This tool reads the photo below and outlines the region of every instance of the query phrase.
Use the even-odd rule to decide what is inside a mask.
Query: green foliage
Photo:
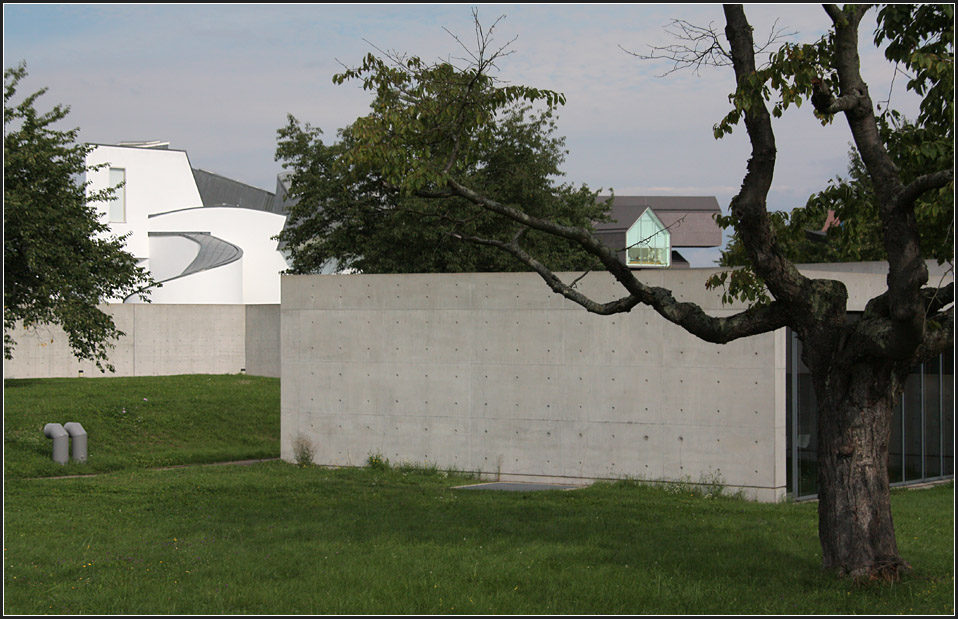
[[[913,122],[886,105],[878,119],[883,144],[891,156],[905,185],[930,171],[954,169],[954,14],[952,5],[891,5],[880,8],[874,40],[876,45],[886,45],[885,56],[910,74],[907,87],[922,97],[920,112]],[[852,148],[847,178],[833,178],[826,188],[810,196],[804,207],[769,215],[780,250],[793,264],[887,260],[881,213],[868,172],[857,151]],[[840,90],[832,63],[835,52],[832,33],[811,45],[787,44],[770,56],[769,64],[744,79],[730,99],[734,108],[715,128],[716,139],[728,134],[751,105],[772,100],[771,113],[777,118],[791,105],[800,106],[802,101]],[[923,257],[944,263],[954,261],[954,181],[944,187],[924,193],[915,203],[915,216],[920,230],[920,246]],[[741,268],[715,275],[709,281],[709,287],[724,287],[726,301],[762,302],[768,300],[763,283],[754,273],[741,237],[735,231],[720,258],[720,265]],[[829,227],[823,238],[810,239],[807,231],[822,231],[831,211],[841,225]],[[723,228],[735,227],[734,217],[724,215],[717,220]],[[833,117],[816,109],[814,114],[826,125]]]
[[[772,102],[771,112],[774,117],[781,117],[790,106],[801,107],[803,100],[812,99],[817,89],[838,90],[837,77],[829,62],[834,51],[832,36],[827,36],[812,44],[786,44],[770,56],[768,64],[742,79],[733,94],[728,97],[734,108],[713,128],[714,138],[719,139],[731,133],[734,127],[752,106]],[[832,121],[834,115],[814,112],[824,126]]]
[[[883,6],[878,15],[878,27],[875,33],[875,44],[887,44],[885,55],[890,61],[902,64],[911,74],[907,87],[922,97],[919,115],[915,122],[919,126],[931,128],[953,148],[954,124],[954,4],[894,4]],[[939,149],[943,144],[939,143],[934,146]]]
[[[25,64],[4,71],[4,354],[10,360],[16,343],[13,331],[19,321],[25,330],[41,324],[59,324],[67,334],[71,348],[79,359],[93,360],[102,371],[113,340],[121,335],[108,315],[97,308],[97,304],[111,297],[125,297],[140,291],[152,282],[147,274],[124,249],[123,240],[108,236],[109,228],[99,220],[92,202],[107,200],[112,194],[112,189],[88,195],[82,177],[86,173],[85,158],[92,147],[75,143],[78,130],[58,130],[51,127],[67,115],[69,108],[58,105],[46,113],[37,112],[34,105],[45,89],[28,96],[17,104],[13,104],[18,83],[26,76]]]
[[[294,273],[318,271],[328,260],[335,259],[340,265],[369,273],[437,272],[496,272],[522,270],[525,266],[497,248],[462,242],[463,237],[492,238],[509,241],[521,228],[458,196],[424,197],[420,185],[416,191],[399,189],[385,179],[388,175],[419,174],[424,168],[412,159],[393,159],[404,167],[384,170],[367,161],[357,162],[370,144],[357,138],[357,126],[369,117],[340,132],[338,143],[323,144],[321,131],[290,117],[287,126],[280,130],[276,157],[289,172],[290,195],[298,201],[290,210],[289,223],[279,237],[291,252]],[[471,187],[505,203],[514,204],[526,212],[572,226],[591,227],[593,221],[601,219],[607,207],[596,204],[595,191],[555,183],[565,156],[564,139],[555,136],[554,116],[549,112],[534,114],[527,105],[517,105],[502,111],[482,130],[485,135],[472,149],[468,168],[459,161],[456,177]],[[553,270],[586,269],[594,263],[592,258],[568,242],[539,232],[528,232],[521,244]]]
[[[380,453],[370,453],[367,458],[366,465],[369,468],[375,471],[387,471],[391,470],[391,466],[389,460]]]
[[[427,64],[417,57],[367,55],[360,65],[334,76],[335,84],[357,81],[375,96],[368,113],[339,133],[337,143],[323,144],[320,130],[291,118],[280,132],[276,156],[290,172],[290,194],[298,201],[280,238],[291,251],[294,273],[315,271],[332,258],[340,265],[369,273],[514,271],[528,268],[499,249],[463,240],[520,241],[520,246],[553,270],[588,269],[596,260],[568,241],[523,228],[451,192],[450,183],[456,182],[491,200],[561,224],[588,228],[606,212],[606,205],[596,205],[596,192],[559,183],[565,154],[564,139],[555,135],[554,109],[566,101],[562,93],[499,83],[490,75],[504,48],[489,54],[492,29],[485,32],[476,22],[478,50],[467,50],[470,59],[463,69],[449,62]]]
[[[293,439],[292,444],[294,459],[299,466],[308,466],[313,465],[315,453],[315,446],[312,440],[300,431]]]
[[[771,212],[770,216],[777,240],[786,258],[795,263],[878,261],[887,259],[882,232],[881,217],[867,172],[856,150],[849,151],[848,178],[834,178],[825,189],[809,197],[805,206],[796,208],[789,212]],[[927,259],[937,259],[939,263],[954,262],[954,202],[953,185],[923,195],[916,204],[915,212],[920,232],[922,255]],[[929,131],[906,123],[901,130],[886,132],[887,146],[907,183],[926,170],[946,168],[952,160],[952,153],[936,150],[928,156],[919,154],[921,137]],[[720,259],[721,266],[747,266],[749,261],[738,233],[733,233]],[[809,237],[808,231],[822,231],[831,211],[840,224],[830,227],[816,241]],[[733,224],[732,217],[721,217],[718,224],[727,228]]]
[[[352,135],[360,146],[347,152],[346,159],[350,165],[376,171],[385,182],[406,192],[443,185],[446,174],[469,169],[479,161],[478,155],[493,138],[496,116],[499,111],[519,101],[545,101],[549,110],[564,103],[564,96],[559,93],[520,86],[497,86],[487,71],[495,58],[483,59],[481,55],[476,63],[461,71],[446,61],[427,66],[417,57],[395,57],[389,62],[369,53],[360,66],[334,76],[333,81],[338,84],[351,80],[360,80],[364,89],[375,93],[370,114],[357,120],[351,127]]]

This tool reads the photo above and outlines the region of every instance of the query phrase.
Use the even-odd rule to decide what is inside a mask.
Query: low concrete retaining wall
[[[718,345],[704,343],[644,308],[612,317],[596,316],[552,293],[535,274],[285,276],[282,287],[282,458],[293,461],[293,441],[300,435],[312,443],[317,464],[362,466],[370,455],[482,473],[485,477],[512,480],[562,481],[630,478],[697,482],[716,478],[754,498],[773,502],[785,493],[785,331]],[[648,283],[669,287],[677,298],[699,302],[716,315],[735,311],[721,306],[720,296],[703,289],[709,270],[642,272]],[[623,294],[607,274],[592,274],[580,285],[604,300]]]
[[[65,333],[59,327],[41,326],[33,330],[18,329],[14,336],[17,342],[13,360],[4,360],[4,378],[76,377],[82,369],[84,376],[140,376],[186,374],[220,374],[237,373],[244,369],[250,374],[279,377],[279,306],[148,304],[110,304],[101,307],[113,317],[116,327],[127,334],[117,341],[109,359],[116,369],[116,374],[102,374],[92,362],[79,362],[70,351]]]

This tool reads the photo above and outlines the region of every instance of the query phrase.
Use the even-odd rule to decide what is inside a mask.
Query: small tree
[[[859,70],[858,28],[868,6],[824,7],[833,29],[814,45],[786,45],[773,55],[768,67],[758,68],[752,30],[740,5],[725,6],[727,53],[723,44],[713,47],[733,67],[736,79],[732,112],[714,128],[718,138],[743,121],[753,149],[740,192],[732,199],[730,220],[743,244],[753,278],[742,290],[748,297],[760,282],[769,298],[733,315],[712,317],[695,304],[676,300],[669,290],[643,284],[586,228],[561,224],[528,212],[521,200],[508,202],[487,189],[471,186],[461,164],[482,146],[485,126],[501,108],[523,98],[553,108],[564,100],[558,93],[496,83],[490,74],[501,51],[490,49],[490,33],[476,25],[479,48],[460,69],[445,61],[429,65],[414,57],[366,58],[362,65],[333,78],[339,82],[355,78],[376,94],[371,113],[352,124],[355,143],[342,158],[357,168],[378,171],[389,183],[409,195],[458,197],[514,223],[577,243],[613,275],[626,292],[621,298],[601,303],[587,297],[571,282],[565,282],[520,244],[521,235],[511,239],[471,237],[474,242],[505,250],[537,272],[554,291],[598,314],[625,312],[642,303],[701,339],[720,344],[786,327],[793,329],[803,342],[803,360],[811,372],[818,403],[819,527],[823,567],[856,577],[896,578],[907,564],[899,555],[892,521],[887,463],[893,406],[913,365],[954,345],[954,286],[927,287],[928,273],[921,251],[921,235],[915,214],[916,202],[928,192],[953,187],[953,141],[940,140],[933,144],[949,163],[944,169],[926,170],[910,179],[896,166],[882,138],[882,126]],[[825,124],[838,115],[846,119],[871,184],[889,266],[887,291],[871,300],[858,321],[847,320],[847,292],[842,282],[804,277],[787,257],[779,244],[766,204],[778,153],[771,118],[809,99]],[[925,97],[918,124],[938,123],[945,130],[938,135],[953,135],[953,13],[951,7],[900,5],[880,11],[878,40],[890,39],[889,53],[916,72],[910,86]]]
[[[390,182],[379,169],[350,165],[345,158],[357,147],[356,127],[340,130],[338,143],[324,145],[320,131],[289,116],[287,126],[280,129],[276,157],[289,172],[289,195],[296,201],[290,208],[287,226],[278,237],[291,253],[293,273],[316,272],[332,259],[342,268],[355,269],[365,273],[488,272],[528,270],[525,264],[494,248],[460,241],[465,237],[512,239],[519,231],[529,232],[523,226],[494,214],[458,196],[426,197],[403,191],[400,186]],[[471,184],[512,203],[522,203],[527,212],[569,225],[591,229],[592,222],[603,219],[607,206],[596,202],[596,194],[587,188],[556,184],[565,155],[563,139],[555,136],[555,122],[552,113],[534,114],[528,105],[517,105],[496,114],[482,130],[485,135],[470,161],[459,172]],[[564,271],[590,268],[595,259],[575,244],[541,232],[524,233],[521,243],[553,270]]]
[[[16,342],[13,334],[18,321],[25,329],[43,324],[60,324],[77,359],[93,360],[101,370],[114,368],[107,361],[112,340],[122,335],[109,316],[96,306],[106,299],[134,294],[153,283],[143,268],[137,266],[135,258],[125,251],[122,239],[108,236],[109,227],[100,221],[91,202],[111,199],[114,188],[87,195],[83,177],[88,170],[84,159],[93,147],[74,143],[79,129],[58,130],[51,127],[66,116],[70,108],[57,105],[48,113],[40,113],[33,107],[45,88],[13,104],[18,83],[26,76],[25,64],[4,70],[4,357],[11,360]]]

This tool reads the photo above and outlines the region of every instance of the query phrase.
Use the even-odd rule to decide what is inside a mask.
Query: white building
[[[288,265],[274,238],[283,228],[286,219],[272,193],[191,167],[186,151],[170,149],[166,142],[138,142],[96,146],[87,157],[87,167],[105,164],[102,168],[87,173],[89,193],[124,183],[110,203],[94,203],[114,234],[126,237],[126,247],[162,286],[150,289],[149,296],[153,303],[225,304],[278,304],[280,300],[280,274]],[[139,297],[135,295],[124,299],[111,299],[110,302],[139,302]]]

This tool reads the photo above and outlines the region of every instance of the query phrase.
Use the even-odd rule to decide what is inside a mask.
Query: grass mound
[[[278,379],[243,375],[185,375],[181,376],[24,379],[4,381],[4,474],[9,478],[98,473],[120,470],[254,458],[278,457],[280,448],[280,392]],[[42,434],[46,423],[79,422],[88,434],[89,454],[87,463],[60,465],[52,461],[52,442]]]

